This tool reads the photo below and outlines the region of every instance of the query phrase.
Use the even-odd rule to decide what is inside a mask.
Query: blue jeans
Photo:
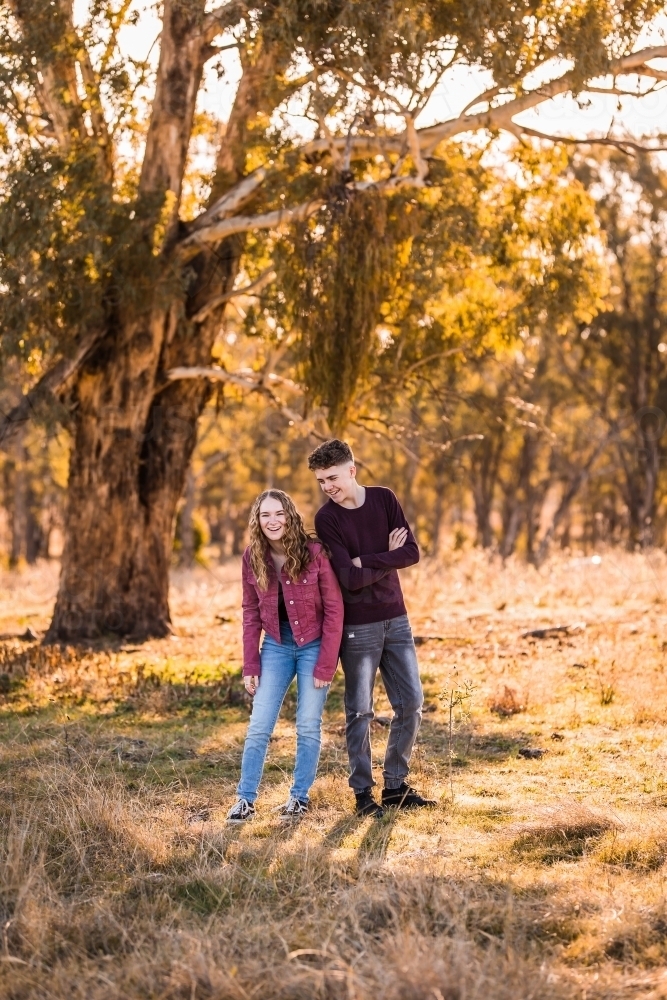
[[[341,658],[345,680],[346,738],[350,767],[349,784],[356,793],[373,785],[370,733],[370,723],[374,716],[373,693],[375,678],[379,668],[393,712],[384,760],[383,776],[385,788],[393,790],[399,788],[408,775],[410,759],[422,718],[423,695],[414,641],[407,614],[385,621],[344,627],[341,651]]]
[[[321,640],[317,639],[303,646],[296,645],[289,623],[281,623],[281,644],[266,634],[261,649],[261,675],[254,701],[243,753],[241,775],[236,794],[251,803],[255,801],[263,770],[270,737],[274,730],[285,695],[295,675],[297,679],[297,706],[296,721],[297,741],[296,758],[291,795],[303,802],[308,802],[310,788],[316,775],[321,745],[321,723],[323,710],[330,686],[315,688],[313,674],[319,652]]]

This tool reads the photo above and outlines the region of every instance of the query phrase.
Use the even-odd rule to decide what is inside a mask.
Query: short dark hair
[[[308,466],[310,470],[326,469],[335,466],[343,464],[346,462],[354,462],[354,457],[350,446],[345,442],[338,439],[332,439],[318,446],[308,457]]]

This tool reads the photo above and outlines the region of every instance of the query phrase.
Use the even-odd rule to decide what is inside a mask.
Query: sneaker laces
[[[293,815],[302,813],[307,811],[307,805],[291,795],[290,796],[286,804],[274,808],[273,811],[282,813],[284,815]]]
[[[237,818],[244,819],[253,812],[252,808],[250,804],[247,800],[241,798],[233,805],[228,814],[228,818]]]

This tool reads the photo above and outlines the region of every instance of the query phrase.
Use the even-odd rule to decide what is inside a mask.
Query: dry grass
[[[502,717],[508,717],[526,711],[527,705],[524,698],[512,687],[504,683],[490,700],[489,707],[491,712]]]
[[[420,566],[405,576],[427,696],[427,709],[414,763],[414,781],[441,802],[430,814],[393,814],[379,824],[351,817],[342,727],[340,677],[328,701],[322,762],[310,816],[297,827],[281,828],[270,809],[286,797],[293,751],[294,699],[289,697],[270,754],[257,820],[243,829],[227,829],[223,816],[233,796],[248,710],[240,681],[238,565],[174,576],[175,638],[134,647],[112,642],[98,649],[49,648],[8,636],[44,629],[55,589],[55,567],[0,577],[0,829],[0,994],[4,999],[287,1000],[468,1000],[584,997],[588,1000],[667,997],[666,818],[667,690],[667,562],[663,556],[606,552],[600,561],[558,558],[538,572],[516,562],[501,568],[474,551]],[[474,696],[456,711],[451,759],[446,692],[462,689],[469,680]],[[529,629],[586,621],[586,629],[541,640],[520,638]],[[380,759],[387,728],[376,726],[372,735]],[[540,759],[522,759],[520,749],[546,750]],[[378,714],[389,713],[384,693],[378,689]]]

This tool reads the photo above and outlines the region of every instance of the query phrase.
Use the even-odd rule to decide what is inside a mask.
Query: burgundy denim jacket
[[[319,543],[310,541],[311,563],[296,581],[291,581],[283,569],[280,574],[286,606],[296,644],[303,645],[318,638],[323,639],[313,676],[330,684],[336,671],[343,628],[343,602],[339,585],[331,564]],[[268,576],[268,589],[264,591],[260,589],[252,569],[247,548],[242,561],[244,676],[259,676],[261,672],[259,648],[262,629],[276,641],[281,643],[278,607],[278,576],[272,561],[267,558]]]

